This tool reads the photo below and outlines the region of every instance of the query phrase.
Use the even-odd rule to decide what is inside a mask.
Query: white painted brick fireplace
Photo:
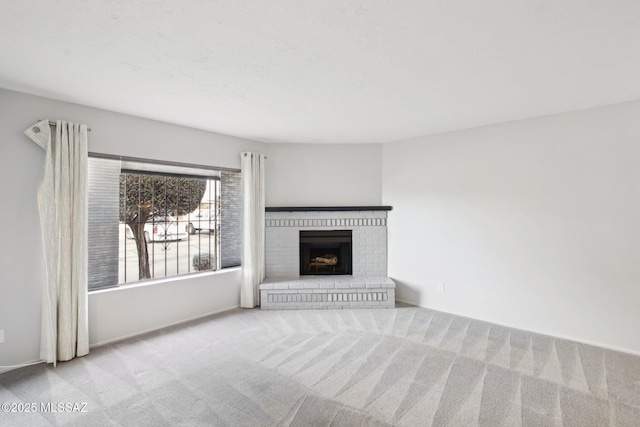
[[[328,208],[271,208],[267,208],[266,217],[266,279],[260,287],[261,293],[261,305],[262,309],[337,308],[386,308],[395,306],[395,285],[391,279],[387,277],[387,212],[390,207],[370,208]],[[352,234],[352,276],[320,276],[300,275],[300,231],[321,231],[324,230],[350,230]]]

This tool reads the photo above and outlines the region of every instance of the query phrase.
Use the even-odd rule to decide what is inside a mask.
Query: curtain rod
[[[55,126],[57,122],[53,121],[50,120],[48,121],[50,126]],[[91,132],[91,128],[87,127],[87,131],[90,132]],[[41,121],[43,120],[38,120]]]
[[[248,156],[247,155],[247,153],[245,152],[241,154],[244,154],[244,157]],[[267,157],[265,154],[264,159],[267,159]]]

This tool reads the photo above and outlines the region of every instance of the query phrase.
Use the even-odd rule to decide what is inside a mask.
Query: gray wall
[[[640,101],[584,111],[498,125],[383,145],[383,203],[393,205],[389,220],[389,274],[398,281],[397,298],[416,304],[519,328],[640,353],[640,308]],[[445,293],[438,291],[438,282],[445,282]]]

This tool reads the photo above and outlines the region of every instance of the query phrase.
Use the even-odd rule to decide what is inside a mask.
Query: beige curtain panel
[[[42,234],[46,280],[43,287],[42,322],[40,356],[41,360],[56,365],[56,361],[66,361],[78,356],[86,355],[89,351],[87,301],[87,159],[87,126],[59,121],[54,126],[46,119],[25,130],[25,134],[45,150],[44,172],[38,193],[38,201]]]
[[[259,305],[259,286],[265,277],[265,156],[259,153],[243,152],[241,158],[242,191],[243,203],[242,254],[241,295],[241,308],[252,308]]]

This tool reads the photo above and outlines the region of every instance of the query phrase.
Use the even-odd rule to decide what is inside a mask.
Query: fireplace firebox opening
[[[343,230],[319,231],[311,230],[309,231],[299,231],[300,249],[300,275],[352,275],[352,230]]]

